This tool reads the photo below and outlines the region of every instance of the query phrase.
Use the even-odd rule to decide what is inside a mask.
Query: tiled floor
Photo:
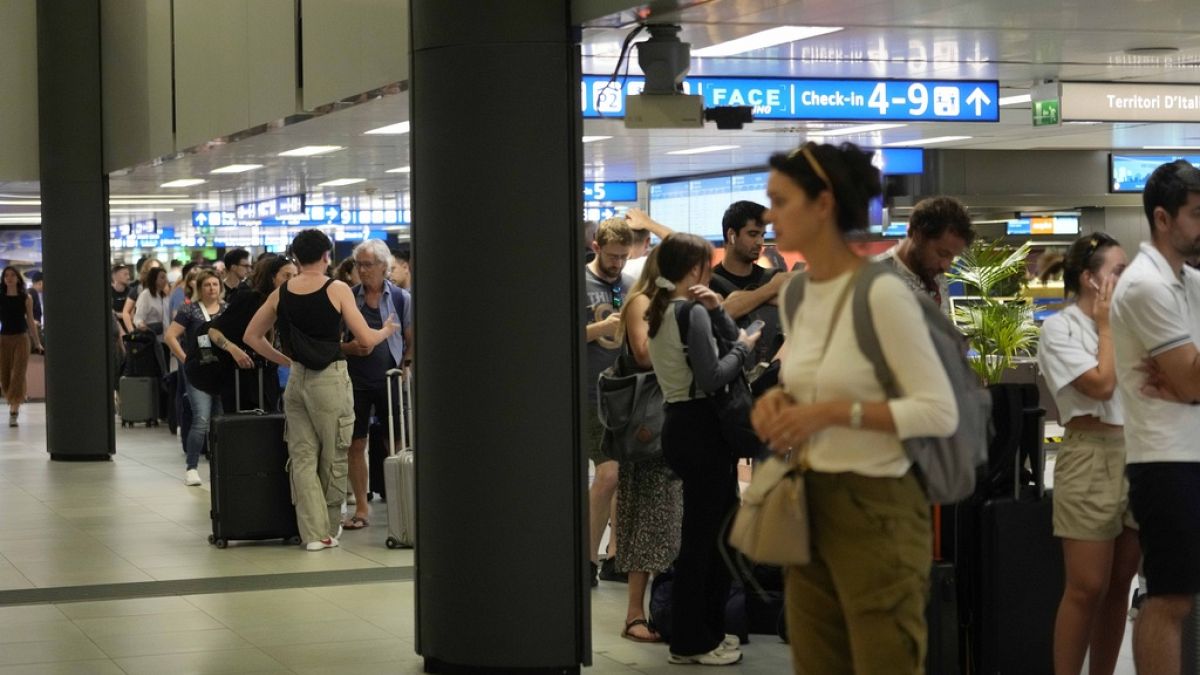
[[[42,406],[30,405],[24,411],[20,430],[0,429],[0,590],[297,572],[411,566],[412,552],[385,549],[384,510],[374,511],[372,527],[344,534],[342,548],[311,555],[280,544],[243,545],[220,551],[207,544],[209,491],[182,485],[182,456],[177,440],[162,429],[119,429],[117,457],[110,463],[50,463],[44,450]],[[0,607],[0,674],[48,674],[329,673],[419,673],[421,661],[415,653],[412,582],[380,583]],[[594,666],[589,673],[678,673],[680,669],[667,665],[665,647],[632,643],[618,637],[625,611],[626,586],[604,583],[592,594]],[[788,650],[778,639],[758,635],[744,650],[746,658],[733,672],[769,675],[790,672]],[[1118,673],[1133,674],[1127,646]],[[536,631],[513,635],[515,639],[536,639]]]

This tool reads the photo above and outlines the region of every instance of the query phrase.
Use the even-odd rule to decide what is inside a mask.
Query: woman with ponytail
[[[622,464],[619,472],[616,506],[616,530],[621,533],[621,543],[616,552],[617,570],[628,573],[628,606],[622,637],[637,642],[662,642],[658,628],[646,620],[644,605],[651,574],[658,574],[669,568],[679,552],[681,519],[683,508],[681,482],[662,457]],[[652,370],[652,363],[649,351],[649,325],[646,316],[656,279],[660,276],[657,247],[647,256],[640,276],[624,301],[619,338],[623,338],[629,360],[642,370]]]
[[[712,245],[692,234],[674,233],[665,238],[657,251],[659,269],[647,312],[650,358],[666,403],[662,441],[665,460],[683,483],[683,508],[681,540],[672,595],[669,663],[682,664],[733,665],[743,658],[737,637],[725,635],[724,616],[732,579],[722,556],[724,522],[737,501],[736,455],[722,434],[718,413],[707,397],[732,382],[746,365],[758,338],[738,329],[721,307],[720,297],[707,287],[711,273]],[[735,343],[727,354],[719,356],[715,335]],[[688,335],[680,335],[679,312],[687,312]]]
[[[951,435],[959,425],[956,400],[921,313],[917,294],[895,273],[883,272],[868,286],[855,285],[866,262],[849,248],[847,237],[868,227],[868,201],[881,193],[880,173],[871,163],[871,155],[848,143],[840,146],[807,144],[790,153],[770,157],[768,220],[773,223],[779,250],[801,252],[808,263],[804,294],[792,312],[780,316],[789,347],[780,372],[783,386],[761,396],[751,417],[756,430],[772,450],[802,467],[807,497],[811,560],[807,565],[787,567],[785,583],[787,621],[795,673],[913,675],[924,672],[927,635],[925,616],[932,545],[930,506],[901,443],[904,438]],[[869,359],[859,350],[851,304],[854,291],[867,294],[869,312],[901,395],[889,400]],[[778,305],[784,310],[794,285],[783,288]]]
[[[1078,239],[1061,260],[1048,262],[1042,278],[1061,272],[1067,298],[1074,300],[1043,323],[1038,360],[1058,406],[1060,422],[1067,430],[1054,467],[1054,532],[1063,542],[1066,583],[1055,626],[1054,645],[1055,674],[1078,675],[1089,652],[1091,675],[1113,674],[1124,637],[1128,590],[1140,560],[1140,548],[1130,512],[1125,466],[1124,415],[1116,390],[1115,350],[1109,320],[1113,291],[1128,259],[1116,240],[1102,232]]]

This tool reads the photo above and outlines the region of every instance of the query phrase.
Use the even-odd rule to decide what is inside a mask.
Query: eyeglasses
[[[353,262],[355,267],[363,269],[370,269],[380,265],[380,263],[376,261],[370,261],[362,262],[355,260]]]

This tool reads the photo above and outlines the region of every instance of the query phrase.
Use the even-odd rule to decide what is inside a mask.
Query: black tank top
[[[7,335],[16,335],[28,333],[28,326],[26,316],[26,294],[11,296],[6,293],[0,296],[0,334]]]
[[[311,368],[320,369],[331,363],[345,358],[339,347],[344,328],[341,315],[328,298],[327,288],[335,281],[329,278],[319,291],[306,294],[296,294],[289,291],[286,282],[281,286],[277,312],[278,316],[277,326],[284,353]],[[304,335],[295,336],[297,331]]]

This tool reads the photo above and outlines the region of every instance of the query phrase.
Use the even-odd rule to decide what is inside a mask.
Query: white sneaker
[[[740,638],[735,635],[726,634],[724,639],[718,648],[725,651],[732,651],[740,649]]]
[[[690,656],[681,656],[673,653],[669,655],[668,663],[678,665],[697,665],[724,666],[738,664],[742,659],[743,655],[740,649],[725,649],[724,642],[708,653]]]
[[[201,486],[202,482],[199,474],[196,469],[190,469],[186,471],[185,478],[185,484],[188,486]]]
[[[325,538],[327,539],[309,542],[305,547],[307,551],[320,551],[329,548],[337,547],[339,544],[337,538]]]

